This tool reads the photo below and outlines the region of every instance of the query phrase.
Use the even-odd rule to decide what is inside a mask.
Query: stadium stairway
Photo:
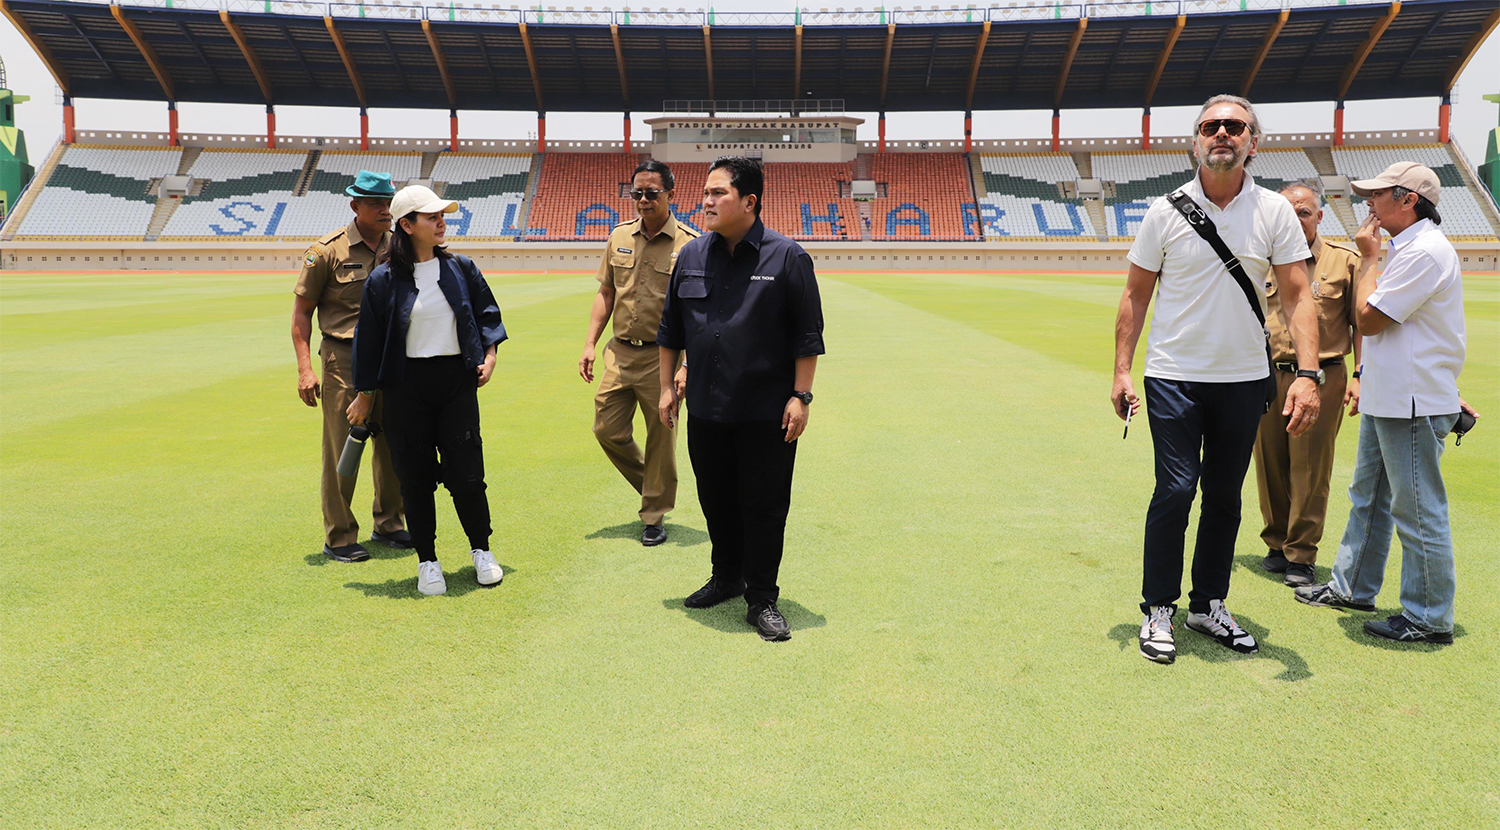
[[[188,172],[203,152],[204,148],[188,146],[183,148],[182,157],[175,175],[188,175]]]
[[[1073,158],[1079,173],[1080,178],[1087,179],[1093,178],[1092,160],[1091,153],[1084,151],[1069,153]],[[1104,227],[1101,224],[1096,227]]]
[[[1471,164],[1457,143],[1453,142],[1446,145],[1456,168],[1461,174],[1465,185],[1473,196],[1482,214],[1489,222],[1497,237],[1500,237],[1500,212],[1494,199],[1488,192],[1475,173],[1477,168]]]
[[[46,186],[62,157],[66,146],[59,139],[54,145],[44,163],[34,172],[32,180],[28,184],[21,197],[7,216],[4,226],[0,230],[0,241],[9,241],[13,239],[30,209]]]
[[[308,154],[293,190],[293,194],[298,197],[305,196],[310,188],[322,154],[321,149],[312,149]]]
[[[1332,211],[1351,239],[1357,231],[1360,224],[1348,199],[1340,197],[1335,197],[1325,200],[1328,206]]]
[[[1330,149],[1326,147],[1306,147],[1305,151],[1318,173],[1323,176],[1330,176],[1337,175],[1335,163]]]
[[[418,177],[425,180],[431,180],[433,171],[438,161],[441,156],[441,152],[435,151],[423,152]]]
[[[158,197],[157,202],[143,238],[146,242],[156,241],[172,216],[181,204],[181,199],[174,197]]]

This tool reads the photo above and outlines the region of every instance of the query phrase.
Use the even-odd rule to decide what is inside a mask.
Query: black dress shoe
[[[376,531],[372,533],[371,541],[391,548],[404,550],[413,548],[412,538],[409,532],[403,528],[387,534]]]
[[[688,608],[708,608],[742,595],[744,591],[743,581],[730,584],[723,583],[716,577],[710,577],[707,583],[701,588],[686,598],[683,605]]]
[[[789,625],[778,609],[775,601],[758,603],[750,606],[746,619],[747,623],[756,628],[757,632],[762,639],[769,642],[776,642],[789,640],[791,636]]]
[[[366,561],[370,558],[368,552],[361,544],[353,543],[353,544],[331,547],[325,545],[323,552],[325,556],[334,561],[350,563]]]
[[[1269,550],[1267,554],[1263,559],[1261,566],[1264,570],[1273,573],[1284,573],[1289,563],[1282,550]]]
[[[664,528],[661,524],[651,524],[645,526],[641,538],[641,542],[643,546],[656,546],[665,542],[667,538],[667,534]]]
[[[1283,575],[1283,584],[1295,588],[1315,584],[1315,574],[1313,566],[1308,564],[1288,562]]]

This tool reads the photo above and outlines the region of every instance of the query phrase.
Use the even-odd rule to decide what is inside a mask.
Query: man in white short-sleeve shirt
[[[1360,439],[1350,496],[1351,510],[1329,584],[1297,588],[1297,599],[1310,605],[1372,611],[1383,581],[1393,531],[1402,540],[1401,613],[1384,620],[1366,620],[1364,630],[1371,635],[1404,642],[1451,643],[1456,579],[1446,495],[1440,464],[1445,439],[1463,410],[1473,411],[1459,398],[1457,380],[1467,354],[1460,262],[1455,249],[1439,228],[1440,179],[1433,170],[1414,162],[1397,162],[1376,178],[1350,183],[1355,193],[1369,198],[1370,214],[1356,237],[1364,259],[1356,281],[1356,319],[1364,339]],[[1374,275],[1381,229],[1391,234],[1384,274]]]
[[[1181,592],[1185,532],[1200,481],[1203,497],[1193,562],[1188,627],[1239,653],[1255,653],[1259,646],[1225,609],[1240,514],[1241,491],[1266,401],[1270,373],[1265,332],[1246,293],[1211,246],[1164,197],[1148,209],[1128,257],[1131,264],[1117,319],[1115,379],[1110,401],[1122,420],[1142,407],[1129,372],[1153,291],[1157,298],[1145,368],[1145,399],[1155,455],[1156,483],[1145,526],[1141,656],[1162,663],[1173,663],[1176,653],[1172,621]],[[1306,298],[1308,246],[1290,203],[1276,193],[1256,185],[1245,169],[1256,151],[1260,129],[1251,103],[1237,96],[1219,95],[1206,102],[1195,122],[1193,150],[1199,173],[1180,189],[1207,215],[1252,282],[1250,293],[1265,314],[1264,286],[1276,280],[1301,369],[1286,395],[1287,432],[1300,435],[1319,417],[1318,333],[1314,306]]]

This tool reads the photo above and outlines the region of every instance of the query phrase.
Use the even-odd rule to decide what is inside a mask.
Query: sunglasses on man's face
[[[1201,122],[1197,127],[1202,137],[1214,137],[1222,127],[1229,136],[1236,137],[1241,135],[1248,126],[1246,122],[1238,119],[1215,119]]]
[[[634,189],[628,192],[632,200],[654,200],[663,194],[665,191],[654,189]]]

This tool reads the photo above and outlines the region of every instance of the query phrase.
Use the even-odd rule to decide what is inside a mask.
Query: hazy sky
[[[61,131],[60,93],[45,67],[8,20],[0,17],[0,48],[13,90],[34,99],[16,109],[17,124],[25,130],[33,163],[39,164]],[[1488,132],[1500,122],[1500,109],[1480,96],[1500,92],[1500,36],[1491,36],[1467,67],[1454,90],[1452,134],[1474,164],[1482,163]],[[1436,128],[1438,108],[1437,98],[1347,102],[1345,116],[1345,131]],[[165,103],[75,99],[76,126],[80,129],[164,132],[168,127]],[[265,122],[263,105],[179,104],[180,127],[184,132],[263,133]],[[286,136],[358,136],[358,108],[278,107],[278,134]],[[371,132],[373,136],[446,139],[449,132],[447,109],[419,110],[371,109]],[[1127,137],[1140,135],[1140,109],[1064,110],[1061,127],[1063,137]],[[1050,136],[1050,110],[974,112],[975,139],[1044,138]],[[524,139],[535,133],[535,115],[531,112],[459,111],[463,138]],[[1264,129],[1271,133],[1328,131],[1332,129],[1333,103],[1265,105],[1259,108]],[[888,139],[962,139],[962,112],[947,113],[888,113]],[[622,133],[619,115],[548,112],[548,139],[618,139]],[[1156,136],[1187,134],[1197,109],[1192,107],[1154,107],[1151,127]],[[719,11],[790,11],[795,3],[719,0],[712,5]],[[635,112],[632,133],[637,143],[650,135],[642,120],[659,113]],[[860,140],[876,139],[875,113],[850,113],[868,120],[859,130]],[[623,8],[630,3],[593,2],[595,8]],[[576,0],[558,6],[583,5]]]

